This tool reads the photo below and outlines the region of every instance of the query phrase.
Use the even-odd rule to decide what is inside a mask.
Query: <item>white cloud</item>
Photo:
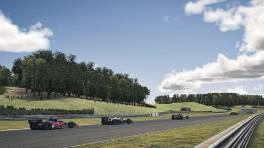
[[[196,89],[200,87],[204,84],[224,82],[231,81],[236,81],[243,80],[260,78],[264,76],[264,52],[259,52],[255,54],[250,56],[245,54],[241,55],[236,59],[228,59],[224,54],[219,54],[216,61],[202,66],[195,69],[191,71],[185,71],[173,73],[169,74],[166,79],[162,81],[161,86],[160,85],[161,90],[177,90],[192,89]]]
[[[256,91],[262,91],[264,87],[263,84],[257,84],[254,88],[253,86],[253,90]]]
[[[243,94],[247,94],[249,93],[245,90],[244,89],[242,86],[237,86],[234,88],[229,88],[227,91],[227,92],[232,93],[242,94],[243,96]]]
[[[0,51],[11,52],[29,52],[40,49],[45,49],[49,47],[49,43],[50,43],[49,39],[53,34],[53,33],[50,29],[42,27],[42,24],[39,22],[34,25],[31,26],[27,32],[23,29],[21,29],[8,18],[0,11]]]
[[[220,30],[224,32],[229,31],[236,30],[242,27],[243,27],[245,31],[244,35],[240,49],[240,51],[247,51],[264,50],[264,36],[263,32],[264,24],[264,1],[252,0],[250,6],[239,6],[233,7],[227,10],[225,10],[221,8],[219,8],[215,10],[208,10],[204,12],[204,21],[208,23],[215,23],[219,26]]]
[[[185,7],[185,12],[190,15],[191,14],[201,14],[206,8],[206,6],[217,3],[225,1],[226,0],[196,0],[195,2],[191,1],[186,4]]]
[[[240,44],[238,49],[239,51],[237,58],[233,59],[228,58],[224,54],[220,53],[218,55],[216,61],[207,64],[188,71],[174,72],[170,73],[161,83],[160,88],[161,91],[174,91],[190,89],[196,89],[200,87],[205,84],[216,83],[231,82],[235,82],[244,80],[255,79],[259,79],[264,77],[264,9],[264,1],[260,0],[252,0],[250,5],[244,6],[241,5],[232,7],[227,10],[221,8],[211,9],[203,9],[204,21],[208,23],[216,23],[223,32],[235,30],[241,28],[245,30],[242,40],[237,42]]]
[[[213,10],[209,10],[204,12],[204,21],[208,23],[215,23],[220,26],[220,30],[224,32],[232,30],[240,29],[239,28],[242,23],[243,16],[242,15],[237,13],[238,10],[236,8],[232,8],[228,10],[227,11],[223,9],[218,9],[214,11]]]

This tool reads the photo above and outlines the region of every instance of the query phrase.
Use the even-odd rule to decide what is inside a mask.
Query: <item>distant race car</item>
[[[128,118],[118,117],[101,117],[101,124],[104,125],[117,125],[126,123],[129,124],[133,123],[133,122],[132,120]]]
[[[235,112],[231,112],[230,115],[238,115],[240,113]]]
[[[48,130],[62,128],[68,127],[69,128],[79,127],[76,123],[71,121],[72,122],[66,122],[58,120],[55,118],[50,118],[46,121],[42,121],[44,120],[37,118],[33,119],[35,118],[28,120],[30,127],[31,130],[41,130],[39,129]]]
[[[189,116],[184,116],[183,114],[179,113],[180,114],[176,114],[172,115],[172,120],[180,120],[189,119]]]

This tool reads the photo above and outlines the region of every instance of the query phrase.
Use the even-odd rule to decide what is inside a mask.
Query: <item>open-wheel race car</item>
[[[173,114],[172,116],[172,120],[180,120],[189,119],[189,116],[186,116],[180,113],[178,114]]]
[[[75,122],[69,121],[71,122],[66,122],[58,120],[59,119],[53,118],[52,117],[47,120],[48,121],[43,121],[42,119],[38,118],[33,118],[28,120],[30,127],[31,130],[47,130],[63,128],[67,127],[70,128],[79,127]]]
[[[239,115],[239,113],[237,112],[231,112],[230,115]]]
[[[128,118],[118,117],[101,117],[101,124],[104,125],[117,125],[126,123],[129,124],[134,122],[132,120]]]

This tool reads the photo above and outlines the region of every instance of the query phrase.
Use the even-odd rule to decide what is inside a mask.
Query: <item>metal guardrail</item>
[[[252,116],[249,118],[230,128],[215,136],[196,146],[196,148],[208,147],[209,148],[246,148],[248,145],[253,134],[255,129],[259,123],[263,120],[264,115],[262,114],[258,114],[260,115],[256,115]],[[216,139],[215,141],[213,140]]]

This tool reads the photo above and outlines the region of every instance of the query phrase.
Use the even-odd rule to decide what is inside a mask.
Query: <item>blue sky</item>
[[[53,32],[53,36],[49,38],[50,42],[49,49],[77,55],[78,61],[92,61],[101,66],[105,66],[110,68],[117,72],[127,73],[135,77],[139,78],[139,81],[151,89],[150,99],[162,92],[157,88],[171,71],[192,70],[199,66],[215,61],[219,53],[223,53],[230,58],[237,58],[238,52],[235,47],[237,41],[240,41],[243,35],[243,29],[238,29],[231,32],[220,32],[218,26],[212,23],[204,23],[202,15],[187,15],[184,9],[188,0],[81,0],[48,0],[42,1],[30,0],[20,1],[0,0],[0,9],[2,13],[21,29],[25,28],[26,30],[32,25],[40,21],[43,26],[48,28]],[[0,64],[11,68],[14,59],[29,54],[28,52],[16,52],[0,51]],[[222,83],[218,85],[210,84],[195,90],[195,92],[205,92],[219,90],[225,91],[230,87],[235,87],[237,83]],[[257,83],[247,82],[248,84],[242,87],[248,87]],[[214,6],[227,7],[221,3]]]

